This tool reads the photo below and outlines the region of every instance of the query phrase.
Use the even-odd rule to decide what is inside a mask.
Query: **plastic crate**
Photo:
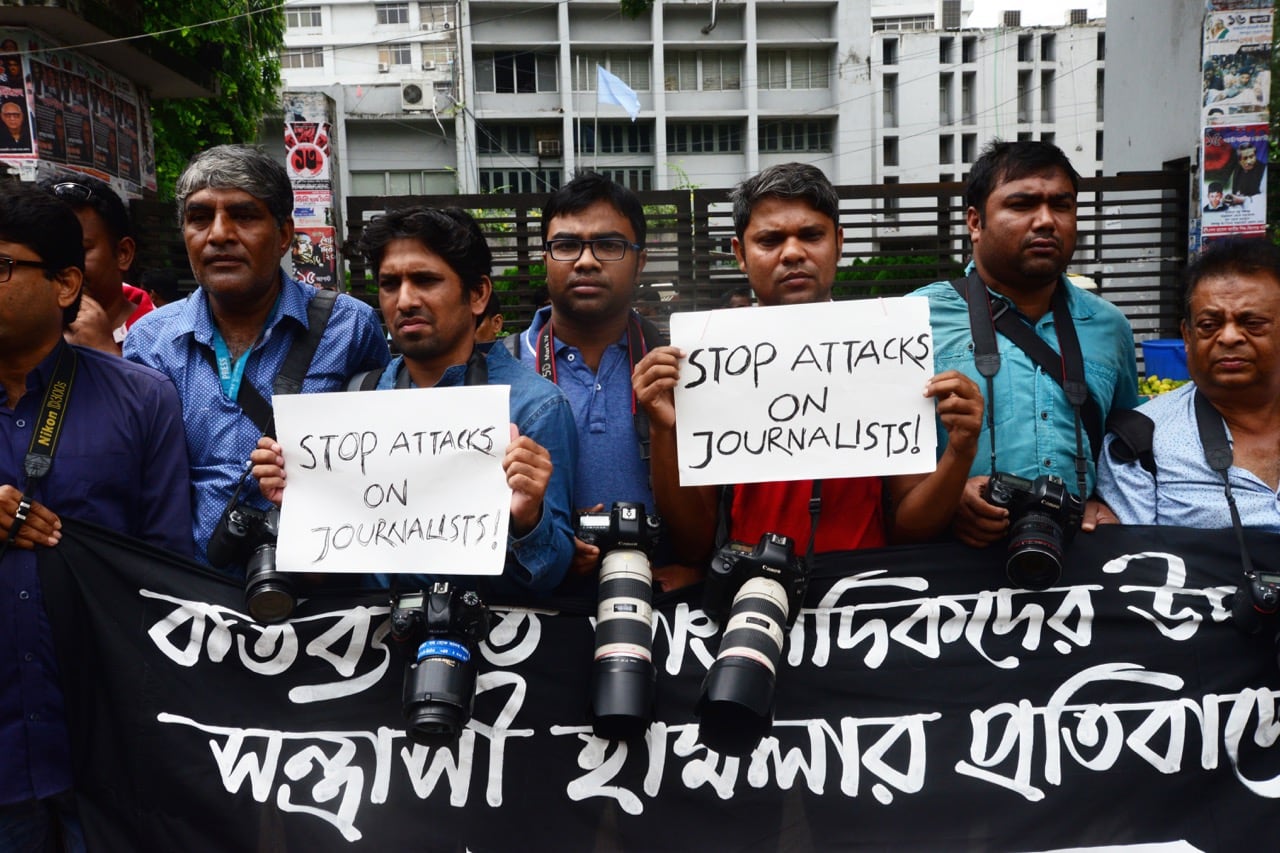
[[[1156,339],[1140,342],[1143,352],[1146,376],[1156,375],[1162,378],[1177,379],[1190,379],[1186,363],[1185,345],[1183,339]]]

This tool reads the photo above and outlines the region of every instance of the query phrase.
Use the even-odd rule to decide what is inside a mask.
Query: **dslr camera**
[[[610,513],[582,513],[577,517],[576,534],[580,540],[600,547],[603,557],[599,573],[595,653],[591,676],[590,711],[595,736],[613,740],[627,740],[644,734],[651,722],[657,672],[652,661],[652,577],[650,557],[661,526],[660,518],[646,514],[643,503],[615,502]]]
[[[1231,600],[1233,622],[1239,630],[1248,635],[1258,634],[1263,625],[1264,617],[1274,616],[1280,608],[1280,575],[1266,572],[1252,571],[1243,574],[1243,582],[1237,589]]]
[[[984,497],[991,504],[1008,509],[1011,521],[1007,553],[1006,572],[1011,583],[1028,590],[1044,590],[1056,583],[1061,576],[1063,551],[1082,522],[1084,505],[1081,499],[1068,491],[1061,479],[1055,476],[1043,476],[1030,480],[999,471],[992,475],[985,489]]]
[[[795,623],[808,585],[807,566],[796,557],[791,538],[767,532],[754,547],[740,542],[727,543],[711,561],[704,593],[704,610],[724,628],[718,653],[704,681],[697,709],[700,737],[706,746],[724,755],[746,756],[771,729],[777,668],[788,628]]]
[[[263,624],[274,624],[286,621],[292,614],[296,601],[292,579],[276,570],[276,547],[279,525],[279,511],[275,508],[264,510],[235,502],[235,497],[224,511],[209,540],[207,553],[210,564],[219,569],[241,561],[246,564],[245,603],[251,617]]]
[[[393,599],[390,617],[390,634],[399,644],[416,644],[405,672],[402,699],[407,734],[415,743],[439,748],[455,742],[471,717],[474,700],[477,670],[475,658],[479,644],[487,637],[490,627],[490,613],[475,591],[461,589],[446,582],[435,582],[429,589],[403,593]]]

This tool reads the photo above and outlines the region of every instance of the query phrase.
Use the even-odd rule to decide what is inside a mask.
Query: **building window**
[[[667,51],[664,60],[664,86],[666,91],[714,91],[739,90],[741,86],[741,61],[739,53],[728,51]]]
[[[885,136],[883,139],[882,151],[883,161],[883,165],[887,167],[895,167],[899,165],[899,139],[895,136]]]
[[[761,50],[758,59],[759,89],[821,89],[829,87],[829,52],[824,50]]]
[[[376,23],[384,25],[405,24],[409,23],[409,15],[408,2],[404,3],[379,3],[375,4]]]
[[[1042,132],[1040,136],[1040,141],[1049,144],[1056,144],[1056,134],[1053,132]]]
[[[408,66],[412,64],[411,47],[408,43],[400,43],[396,44],[386,44],[377,46],[379,67],[399,67]]]
[[[424,2],[418,4],[421,28],[432,30],[450,29],[456,26],[456,5],[452,3],[430,3]]]
[[[481,193],[539,193],[551,191],[560,188],[561,176],[560,170],[546,169],[479,169],[478,176]]]
[[[761,153],[789,153],[800,152],[819,153],[831,151],[832,125],[828,122],[813,120],[809,121],[778,121],[761,125],[758,135],[758,148]]]
[[[898,63],[898,41],[895,39],[884,39],[882,43],[882,65],[895,65]]]
[[[891,192],[884,198],[884,215],[886,219],[897,219],[900,208],[900,198]],[[900,180],[898,176],[885,176],[882,181],[886,188],[895,187],[899,184]]]
[[[955,154],[954,136],[950,135],[943,135],[939,137],[939,153],[938,155],[940,164],[954,164]]]
[[[494,154],[527,155],[535,153],[534,128],[527,125],[508,125],[477,122],[476,126],[477,150],[479,154]]]
[[[943,37],[939,39],[939,62],[942,64],[950,64],[954,62],[954,37]]]
[[[1033,61],[1033,36],[1030,34],[1023,34],[1018,37],[1017,46],[1017,62],[1029,62]]]
[[[1016,28],[1021,27],[1021,14],[1020,10],[1007,10],[1002,13],[1002,26],[1006,28]]]
[[[454,49],[444,44],[438,44],[422,43],[422,50],[423,70],[447,70],[454,60]]]
[[[475,86],[478,93],[552,93],[558,91],[557,56],[553,53],[520,52],[506,52],[478,53],[475,60]]]
[[[933,15],[907,15],[903,16],[883,16],[872,19],[872,32],[889,31],[903,32],[908,31],[926,31],[934,29],[935,19]]]
[[[1033,134],[1029,131],[1020,131],[1017,135],[1017,142],[1028,142],[1033,141]]]
[[[1097,50],[1096,59],[1099,61],[1105,61],[1106,55],[1106,51],[1105,32],[1099,32],[1097,36]]]
[[[285,9],[286,29],[313,29],[322,27],[321,10],[319,6],[300,6]]]
[[[615,182],[623,185],[634,191],[645,191],[653,189],[653,168],[639,167],[630,167],[628,168],[602,168],[598,170],[600,174]]]
[[[1040,58],[1042,62],[1053,62],[1056,58],[1056,39],[1054,34],[1046,33],[1041,35],[1040,52]]]
[[[976,60],[977,38],[970,36],[962,39],[961,61],[965,64],[973,64]]]
[[[352,171],[351,176],[351,194],[355,196],[389,196],[455,194],[457,190],[457,180],[454,171],[376,171],[366,172]]]
[[[649,91],[651,87],[650,78],[650,58],[648,52],[617,52],[578,52],[573,56],[574,68],[573,90],[581,92],[594,92],[597,86],[597,65],[602,66],[635,91]]]
[[[1100,162],[1104,160],[1103,154],[1104,148],[1104,132],[1100,130],[1095,133],[1095,155],[1094,159]]]
[[[977,146],[977,134],[967,133],[962,135],[961,142],[961,159],[962,163],[972,163],[976,160]]]
[[[742,149],[742,128],[738,122],[700,123],[674,123],[668,126],[667,145],[669,153],[740,153]]]
[[[1028,71],[1019,71],[1017,81],[1017,122],[1022,123],[1028,123],[1032,120],[1031,116],[1032,108],[1032,73]]]
[[[954,123],[953,104],[953,73],[947,72],[939,75],[939,123],[943,126],[948,126]]]
[[[631,123],[600,122],[598,126],[585,124],[575,130],[576,150],[580,153],[625,154],[648,154],[653,152],[651,124]]]
[[[281,55],[281,67],[285,69],[316,68],[324,67],[323,49],[319,47],[309,47],[307,48],[286,48]]]
[[[887,128],[894,128],[898,127],[897,92],[898,75],[894,74],[884,74],[883,79],[883,126]]]
[[[962,77],[962,85],[961,100],[962,120],[965,125],[971,125],[976,123],[976,72],[963,72]]]
[[[1055,72],[1047,70],[1041,72],[1040,82],[1041,98],[1041,112],[1040,119],[1042,123],[1051,123],[1055,120],[1054,115],[1054,84]]]
[[[958,30],[961,26],[961,5],[960,0],[943,0],[942,5],[942,28],[945,30]]]
[[[1104,118],[1104,114],[1105,72],[1103,68],[1096,71],[1096,88],[1095,92],[1096,106],[1096,121],[1103,122]]]

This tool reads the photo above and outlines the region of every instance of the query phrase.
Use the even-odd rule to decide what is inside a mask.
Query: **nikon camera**
[[[393,600],[390,621],[391,637],[399,643],[413,645],[403,684],[403,714],[406,720],[406,732],[414,742],[433,747],[446,746],[456,740],[471,717],[474,701],[477,670],[475,658],[479,644],[487,637],[490,626],[490,613],[475,591],[461,589],[445,582],[435,582],[429,589],[403,593]]]
[[[279,525],[279,511],[275,508],[262,510],[234,500],[224,511],[209,540],[207,553],[210,564],[218,568],[241,562],[246,563],[245,602],[249,613],[256,621],[267,624],[284,623],[292,614],[296,601],[292,578],[276,570],[276,547]]]
[[[792,625],[799,613],[808,584],[807,566],[795,556],[793,541],[784,535],[765,533],[754,547],[737,541],[724,546],[713,559],[706,580],[704,610],[724,628],[718,655],[706,675],[697,708],[700,738],[706,746],[722,754],[740,756],[748,754],[772,727],[777,666],[784,645],[786,629]]]
[[[1006,572],[1011,583],[1028,590],[1044,590],[1055,584],[1061,576],[1063,551],[1081,525],[1084,503],[1066,488],[1061,479],[1055,476],[1043,476],[1030,480],[999,471],[989,479],[984,496],[989,503],[1009,510],[1011,523],[1008,542]]]
[[[583,513],[577,517],[577,538],[600,548],[603,558],[599,574],[595,653],[591,679],[590,710],[594,733],[599,737],[616,740],[630,739],[644,734],[652,720],[656,673],[652,660],[652,578],[650,558],[662,522],[655,516],[647,515],[642,503],[615,502],[610,513]]]

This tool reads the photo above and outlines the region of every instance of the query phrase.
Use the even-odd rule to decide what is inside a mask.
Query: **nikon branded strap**
[[[318,290],[308,305],[308,326],[305,332],[296,336],[273,383],[273,394],[290,394],[300,392],[307,371],[325,331],[338,295],[335,291]],[[249,381],[240,381],[235,400],[242,410],[264,435],[275,437],[274,417],[271,405]],[[204,347],[199,348],[216,372],[219,370],[214,354]]]
[[[29,517],[32,504],[31,493],[39,483],[51,471],[54,454],[59,442],[78,365],[78,355],[72,346],[63,344],[44,395],[41,408],[23,464],[24,482],[14,520],[8,531],[7,539],[0,546],[0,557],[5,553]]]
[[[1015,344],[1061,387],[1075,414],[1076,438],[1075,466],[1082,499],[1088,496],[1084,494],[1087,465],[1083,449],[1082,424],[1090,440],[1092,455],[1095,460],[1101,449],[1103,420],[1100,407],[1089,392],[1085,377],[1083,356],[1067,304],[1065,289],[1059,281],[1050,304],[1062,354],[1055,352],[1030,326],[1009,310],[1009,304],[999,299],[999,307],[993,310],[988,290],[975,269],[968,277],[950,282],[968,304],[971,333],[974,339],[975,363],[980,373],[987,378],[988,396],[988,423],[991,428],[992,465],[995,472],[995,450],[993,378],[1001,365],[994,332],[998,331]]]

